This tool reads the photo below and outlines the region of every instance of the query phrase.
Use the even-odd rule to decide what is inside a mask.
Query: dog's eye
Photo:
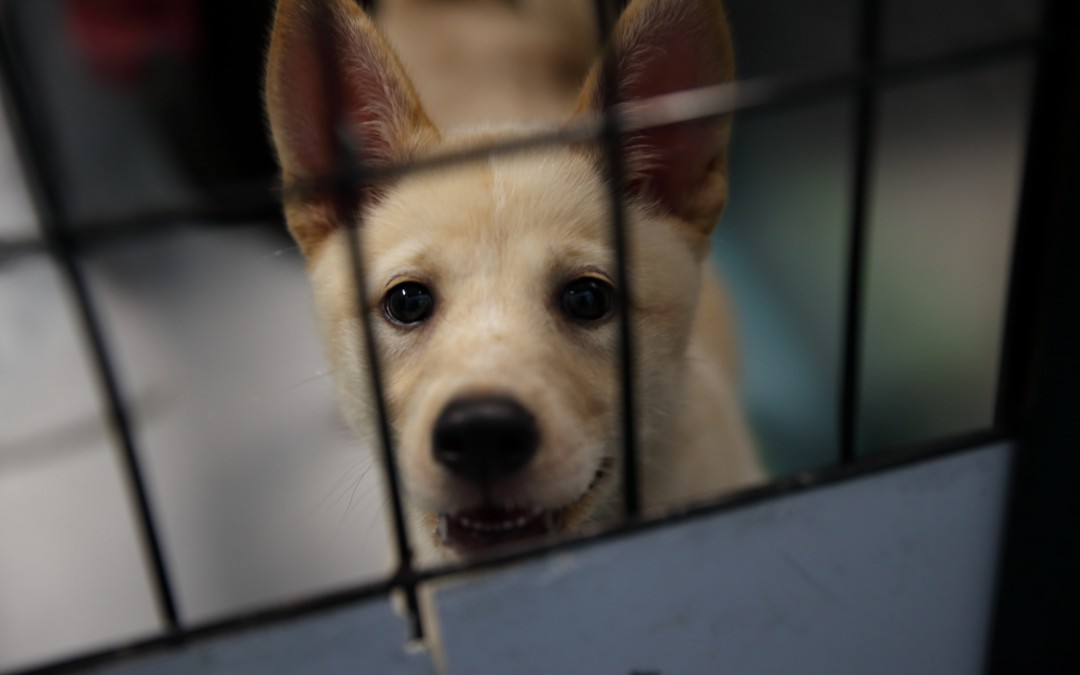
[[[565,287],[562,297],[562,309],[569,318],[579,321],[594,322],[607,317],[611,312],[614,306],[614,290],[611,285],[604,281],[593,277],[584,277],[571,282]]]
[[[433,297],[429,289],[422,284],[415,282],[406,282],[393,287],[386,295],[384,301],[385,312],[390,319],[401,324],[414,324],[424,321],[431,315],[434,305]]]

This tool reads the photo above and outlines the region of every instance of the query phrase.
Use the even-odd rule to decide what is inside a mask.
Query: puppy
[[[621,460],[618,313],[631,311],[635,362],[634,377],[644,505],[651,510],[701,499],[761,479],[762,473],[736,396],[736,368],[731,321],[722,290],[708,264],[709,236],[727,201],[727,118],[634,132],[623,137],[630,289],[617,288],[603,150],[598,144],[548,147],[405,175],[387,184],[357,188],[355,202],[343,203],[338,195],[311,192],[284,204],[289,228],[306,257],[317,313],[345,418],[366,443],[374,445],[374,415],[346,227],[359,221],[368,301],[401,476],[421,547],[431,556],[471,555],[504,543],[618,520]],[[540,128],[602,113],[608,91],[629,102],[686,89],[725,83],[733,78],[732,46],[720,0],[633,0],[617,23],[608,47],[617,81],[604,83],[601,59],[584,72],[592,49],[589,1],[524,0],[517,2],[384,0],[386,31],[400,41],[420,91],[377,25],[350,0],[279,0],[268,65],[265,103],[286,189],[332,174],[341,166],[339,127],[346,130],[371,166],[390,166],[530,135]],[[471,34],[457,38],[451,28],[481,4],[511,36]],[[513,17],[548,6],[548,26],[575,26],[545,37]],[[570,84],[578,63],[585,82]]]

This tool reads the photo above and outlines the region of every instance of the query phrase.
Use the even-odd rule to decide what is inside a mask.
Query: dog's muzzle
[[[524,406],[512,398],[503,396],[491,396],[479,398],[459,399],[448,404],[437,419],[433,433],[433,451],[436,461],[455,476],[476,486],[486,494],[495,483],[514,476],[524,470],[536,454],[540,441],[540,434],[534,417]],[[546,534],[556,527],[553,513],[531,508],[506,508],[498,504],[486,503],[481,507],[439,516],[439,535],[444,545],[462,552],[481,549],[507,541]]]

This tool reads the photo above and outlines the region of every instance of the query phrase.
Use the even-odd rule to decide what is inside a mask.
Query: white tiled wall
[[[36,257],[0,264],[0,468],[0,669],[55,658],[153,633],[158,624],[125,487],[121,479],[114,445],[104,423],[95,386],[77,327],[55,270],[46,259]]]
[[[9,129],[6,110],[0,105],[0,239],[32,238],[38,236],[37,218],[28,194],[26,182]]]

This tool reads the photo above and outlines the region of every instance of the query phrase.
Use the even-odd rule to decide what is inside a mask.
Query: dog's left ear
[[[734,79],[734,59],[730,35],[720,0],[633,0],[614,28],[606,53],[593,66],[578,102],[577,113],[598,113],[612,105],[685,90],[729,82]],[[730,131],[730,118],[683,123],[625,134],[622,139],[627,170],[627,188],[631,195],[654,204],[690,225],[699,235],[710,233],[727,200],[727,142]],[[616,83],[603,81],[607,73],[615,72]],[[607,70],[603,59],[610,59]]]
[[[427,116],[410,81],[388,44],[355,0],[278,0],[266,76],[266,104],[273,140],[286,186],[331,178],[342,166],[340,131],[349,134],[367,164],[381,166],[408,161],[419,148],[436,140],[439,134]],[[295,200],[287,204],[289,227],[305,254],[310,256],[327,236],[350,216],[330,193],[318,193],[299,204]]]

